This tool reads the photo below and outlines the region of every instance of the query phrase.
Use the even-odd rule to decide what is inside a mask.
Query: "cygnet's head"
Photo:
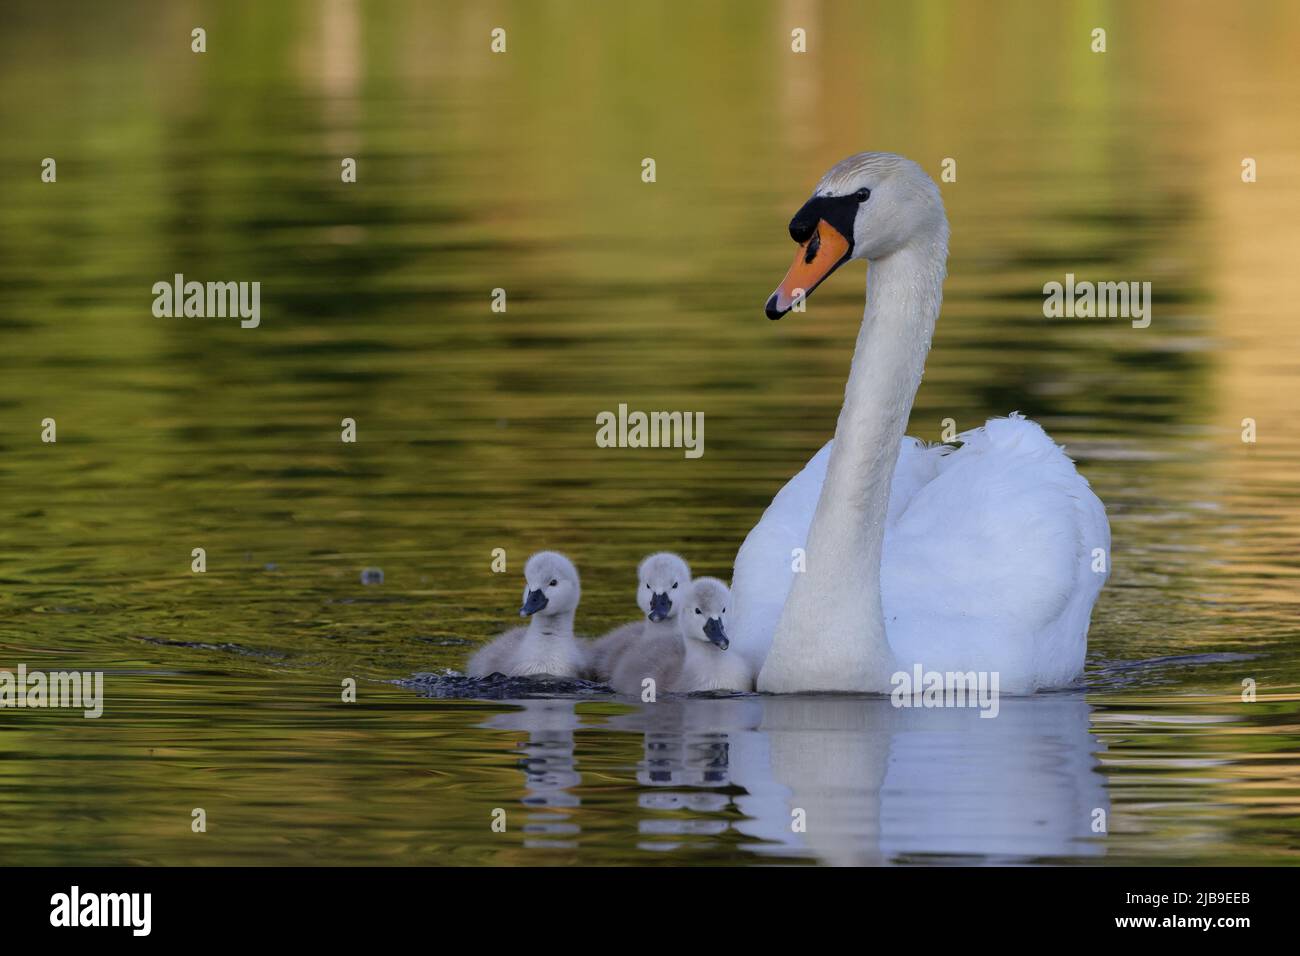
[[[543,617],[574,611],[578,605],[581,591],[578,573],[572,562],[565,556],[557,552],[543,551],[535,554],[527,560],[524,570],[525,584],[520,616],[538,615]]]
[[[789,224],[789,233],[799,247],[790,270],[768,301],[765,310],[769,319],[779,319],[792,308],[797,294],[801,289],[805,298],[828,276],[849,259],[879,260],[908,245],[927,247],[941,263],[946,260],[949,229],[939,189],[929,175],[915,162],[891,153],[865,152],[847,158],[828,171]]]
[[[691,579],[689,567],[684,560],[677,555],[669,552],[661,552],[649,556],[642,561],[638,570],[637,604],[651,622],[658,622],[674,618],[678,613]]]
[[[730,600],[730,591],[722,581],[711,577],[703,577],[694,580],[688,590],[682,613],[683,631],[685,637],[714,645],[721,650],[727,650],[729,643],[725,628],[725,619]]]

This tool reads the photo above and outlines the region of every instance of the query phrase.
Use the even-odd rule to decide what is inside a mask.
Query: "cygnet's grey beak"
[[[659,622],[667,619],[672,607],[672,603],[667,593],[652,593],[650,604],[650,609],[648,615],[649,620],[653,622]]]
[[[529,616],[545,608],[548,603],[548,599],[539,588],[528,592],[524,603],[520,611],[520,616]]]
[[[726,650],[729,646],[729,641],[726,635],[722,622],[720,618],[711,618],[704,624],[703,632],[709,640],[721,650]]]

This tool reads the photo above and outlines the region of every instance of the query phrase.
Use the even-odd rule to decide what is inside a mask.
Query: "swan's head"
[[[524,570],[525,583],[521,616],[538,615],[544,617],[574,611],[578,605],[581,591],[578,573],[572,562],[562,554],[550,551],[534,553],[527,561]]]
[[[730,644],[725,630],[725,618],[730,599],[729,589],[721,580],[709,577],[694,579],[687,593],[682,612],[683,632],[687,638],[709,643],[725,651]]]
[[[828,276],[849,259],[879,260],[909,245],[933,246],[946,259],[948,225],[938,187],[919,165],[893,153],[859,153],[838,163],[820,180],[812,195],[789,223],[789,234],[799,245],[792,267],[765,306],[769,319],[778,319],[791,309],[800,289],[806,298]]]
[[[657,622],[673,618],[679,611],[691,581],[689,567],[683,559],[671,552],[661,552],[649,556],[642,561],[638,570],[637,604],[650,621]]]

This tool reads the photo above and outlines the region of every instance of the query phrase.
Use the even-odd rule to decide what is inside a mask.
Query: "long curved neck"
[[[865,569],[878,584],[880,552],[894,469],[920,382],[941,303],[945,261],[931,249],[907,247],[870,265],[864,316],[857,341],[825,479],[810,532],[809,550],[820,544],[841,545],[872,565]]]
[[[796,575],[776,632],[759,688],[774,690],[888,690],[895,664],[885,633],[880,590],[881,553],[893,474],[941,304],[946,261],[946,245],[938,239],[929,245],[910,245],[870,264],[865,309],[828,465],[806,544],[806,570]]]

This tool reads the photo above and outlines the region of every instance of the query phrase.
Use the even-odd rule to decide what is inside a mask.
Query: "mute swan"
[[[472,656],[466,670],[470,677],[484,677],[497,672],[509,677],[527,677],[545,675],[556,677],[578,677],[583,668],[586,658],[573,633],[574,614],[580,598],[580,580],[576,569],[568,558],[556,552],[543,551],[532,555],[524,566],[525,585],[520,616],[533,616],[528,626],[513,629],[499,636]]]
[[[733,640],[759,671],[757,689],[769,692],[826,691],[887,692],[896,671],[999,672],[1001,690],[1012,694],[1068,684],[1083,668],[1089,617],[1109,565],[1109,528],[1103,506],[1073,464],[1037,424],[1013,413],[961,434],[961,447],[928,446],[904,434],[941,304],[949,230],[938,188],[916,163],[888,153],[861,153],[832,167],[790,223],[789,233],[800,246],[791,269],[765,306],[768,318],[778,319],[845,261],[865,258],[870,264],[865,309],[835,435],[777,495],[736,555],[733,582]]]
[[[593,679],[608,683],[620,658],[639,642],[660,638],[675,640],[679,633],[677,617],[685,591],[691,580],[690,568],[683,559],[671,552],[660,552],[647,557],[639,564],[636,602],[645,615],[645,619],[620,626],[592,643],[587,654],[587,670]]]
[[[752,691],[754,687],[754,673],[745,657],[737,652],[730,652],[725,626],[731,591],[717,578],[703,577],[692,581],[680,618],[685,651],[680,673],[667,689],[676,692],[690,692],[718,690]]]
[[[643,635],[634,640],[629,641],[612,663],[610,676],[607,682],[619,694],[640,695],[644,688],[644,681],[648,678],[654,680],[655,694],[667,693],[680,675],[685,653],[683,636],[676,622],[670,633],[658,633],[652,636]]]
[[[609,683],[620,693],[639,694],[646,678],[653,678],[657,693],[688,693],[716,690],[753,690],[753,673],[744,657],[727,651],[729,645],[724,622],[730,593],[725,584],[714,578],[700,578],[691,583],[684,597],[678,620],[680,625],[673,634],[641,638],[630,645],[615,663]]]

